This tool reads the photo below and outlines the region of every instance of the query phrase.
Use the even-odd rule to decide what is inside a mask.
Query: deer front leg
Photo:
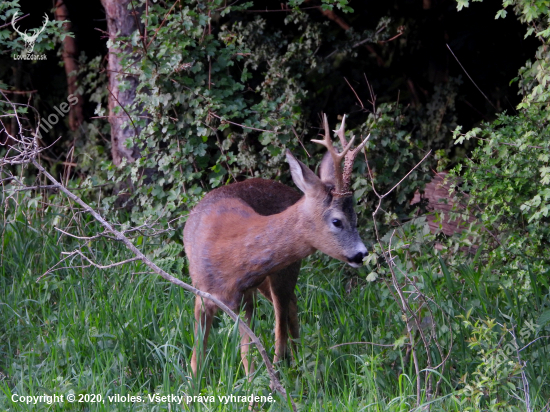
[[[289,332],[293,339],[299,338],[299,326],[297,312],[297,299],[294,291],[299,273],[301,262],[298,261],[284,269],[272,275],[270,280],[271,298],[275,312],[275,352],[274,363],[285,357],[287,352]]]
[[[214,316],[217,310],[217,306],[212,302],[206,299],[196,296],[195,303],[195,318],[196,322],[195,327],[195,342],[191,362],[191,366],[194,376],[197,377],[198,364],[204,362],[205,353],[209,334],[213,319]],[[200,359],[198,353],[200,344],[199,339],[202,331],[203,335],[202,348]]]
[[[284,357],[286,349],[286,342],[288,338],[287,328],[290,324],[289,320],[290,311],[288,305],[288,300],[286,296],[285,287],[278,286],[287,279],[287,271],[285,269],[269,276],[265,280],[257,289],[273,304],[275,315],[275,349],[274,364]],[[297,316],[292,319],[297,321]],[[297,324],[293,326],[297,327]]]

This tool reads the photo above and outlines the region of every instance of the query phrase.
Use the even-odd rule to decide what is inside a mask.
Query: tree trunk
[[[121,62],[122,58],[116,55],[122,53],[131,53],[131,46],[123,46],[119,48],[113,45],[109,49],[108,63],[109,87],[109,121],[111,125],[112,159],[117,166],[125,159],[132,163],[139,155],[139,151],[136,146],[128,148],[125,143],[127,139],[137,137],[142,129],[135,126],[132,117],[143,113],[132,113],[129,108],[134,103],[138,82],[137,76],[128,75]],[[138,28],[139,16],[134,16],[131,10],[127,9],[132,0],[101,0],[106,12],[107,24],[110,42],[116,41],[117,36],[129,36]],[[118,113],[115,113],[115,108],[120,106]],[[125,85],[124,90],[120,90],[120,85]]]
[[[73,95],[78,99],[75,105],[71,105],[69,116],[69,126],[71,130],[75,131],[83,121],[83,99],[81,95],[76,92],[77,88],[77,77],[76,72],[78,69],[78,49],[74,38],[66,36],[63,41],[63,59],[67,78],[68,90],[68,95]],[[55,8],[55,18],[59,21],[67,21],[63,26],[66,31],[70,33],[72,26],[69,20],[69,15],[68,10],[63,0],[57,0]]]

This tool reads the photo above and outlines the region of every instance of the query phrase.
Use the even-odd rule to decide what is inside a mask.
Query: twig
[[[383,195],[379,195],[376,191],[374,187],[374,182],[372,177],[372,173],[369,166],[367,160],[367,167],[371,176],[372,187],[374,192],[377,196],[381,200],[387,196],[405,180],[420,164],[424,162],[427,157],[431,154],[431,149],[403,178],[386,193]],[[376,214],[381,204],[381,202],[380,201],[377,207],[377,208],[373,214],[373,215]]]
[[[209,110],[209,114],[219,119],[223,124],[223,122],[228,123],[247,129],[264,132],[279,134],[279,132],[262,129],[260,129],[252,127],[226,120]]]
[[[546,336],[542,336],[538,337],[520,349],[519,350],[520,353],[522,351],[531,345],[535,342],[540,339],[546,338],[550,338],[550,335],[544,335]]]
[[[118,240],[115,238],[104,234],[100,234],[93,236],[88,237],[86,236],[78,236],[65,231],[57,227],[54,227],[54,229],[68,236],[76,239],[90,241],[90,240],[94,240],[102,238],[105,238],[113,240]]]
[[[125,108],[119,101],[118,99],[112,92],[109,88],[110,87],[106,87],[106,88],[114,99],[115,99],[121,109],[125,112],[131,123],[133,127],[136,134],[136,137],[139,137],[139,133],[137,128],[133,121],[132,117],[130,115]]]
[[[363,104],[361,100],[354,89],[349,82],[345,76],[344,79],[355,95],[360,104],[362,109],[365,109]]]
[[[392,256],[392,241],[395,234],[395,229],[391,234],[388,246],[388,251],[383,253],[391,275],[391,287],[388,281],[384,279],[385,282],[394,299],[398,304],[403,315],[409,339],[409,346],[407,352],[407,357],[410,353],[412,357],[417,378],[416,387],[416,402],[417,408],[420,404],[422,391],[421,382],[421,372],[416,349],[415,334],[415,329],[417,330],[426,351],[428,364],[426,382],[426,391],[431,398],[432,392],[432,378],[428,370],[432,370],[429,343],[422,329],[422,324],[417,315],[418,311],[424,306],[428,306],[425,297],[408,278],[404,273],[405,281],[405,285],[412,284],[416,291],[404,291],[403,286],[399,284],[394,268],[397,267]],[[374,226],[376,240],[381,250],[385,252],[385,248],[382,244],[378,227],[376,216],[381,208],[383,199],[393,191],[398,186],[430,155],[431,151],[429,151],[403,178],[386,193],[382,195],[378,193],[374,185],[374,178],[365,152],[365,159],[372,189],[378,199],[378,203],[372,215]],[[415,310],[409,305],[408,300],[405,296],[405,292],[410,292],[413,299],[422,298],[421,305]],[[438,349],[443,359],[443,354],[438,344]],[[445,365],[445,359],[437,366]],[[374,108],[375,101],[375,97],[373,97],[373,106]],[[438,382],[435,388],[439,387],[440,382]],[[413,294],[417,296],[413,298]]]
[[[29,16],[31,14],[26,14],[22,16],[15,19],[15,21],[13,23],[18,22],[23,19]],[[11,22],[0,26],[0,29],[9,26],[13,24],[11,23],[13,22]]]
[[[32,94],[37,92],[37,90],[21,91],[13,91],[9,90],[1,89],[0,90],[2,93],[15,94]],[[0,26],[0,28],[2,27],[4,26]]]
[[[137,257],[132,258],[106,265],[101,265],[96,263],[83,254],[80,250],[76,249],[72,252],[62,252],[62,254],[67,255],[70,257],[75,255],[79,255],[80,256],[87,261],[90,265],[100,269],[108,269],[119,266],[136,261],[141,260],[141,258]]]
[[[290,12],[294,11],[294,8],[270,9],[265,8],[267,9],[263,10],[246,10],[245,13],[262,13],[281,12]],[[314,7],[310,7],[296,8],[299,10],[318,9],[318,6],[312,6]]]
[[[140,34],[140,37],[144,50],[146,56],[148,52],[147,47],[147,46],[145,42],[145,34],[143,33],[141,25],[137,17],[138,14],[135,8],[133,0],[131,0],[131,4],[133,13],[132,14],[134,18],[134,21],[138,30]]]
[[[172,11],[175,6],[181,1],[179,0],[177,0],[166,14],[163,19],[163,20],[159,26],[155,31],[154,35],[153,36],[147,45],[147,47],[149,47],[156,37],[158,33],[158,32],[162,27],[166,21],[166,20],[168,16]]]
[[[374,93],[373,87],[371,85],[365,73],[364,74],[365,80],[368,88],[371,99],[369,102],[370,102],[373,108],[373,113],[375,116],[376,118],[376,96]],[[397,107],[399,107],[399,102],[397,102]],[[399,99],[399,94],[398,96],[398,101]]]
[[[448,49],[456,60],[457,62],[468,77],[474,85],[478,90],[496,111],[497,111],[497,109],[494,105],[483,92],[477,85],[462,65],[448,44],[446,44],[446,45]]]
[[[335,345],[329,348],[329,349],[333,349],[341,346],[350,345],[362,344],[369,345],[377,346],[382,347],[393,347],[396,345],[392,344],[381,344],[370,342],[345,342],[347,343],[343,343]],[[410,345],[410,343],[405,343],[405,345]]]
[[[312,157],[311,156],[305,147],[300,137],[297,133],[293,125],[291,125],[291,128],[295,136],[306,153],[308,157]]]
[[[415,340],[412,326],[408,317],[405,323],[409,337],[414,365],[417,377],[417,393],[416,406],[420,406],[421,389],[420,374],[420,370],[417,353],[415,349]],[[389,265],[390,271],[392,275],[392,282],[400,301],[402,314],[410,313],[416,324],[418,330],[421,332],[421,324],[413,310],[408,304],[398,283],[397,277],[393,269],[393,265]],[[394,230],[390,238],[388,246],[391,250],[391,245],[395,230]],[[391,260],[391,252],[388,253]],[[381,198],[378,200],[381,202]],[[379,243],[381,246],[380,240]]]
[[[387,40],[381,40],[378,42],[382,44],[390,42],[396,39],[402,35],[403,35],[404,32],[402,31],[396,35]]]

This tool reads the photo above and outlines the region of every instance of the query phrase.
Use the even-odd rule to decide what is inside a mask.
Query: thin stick
[[[426,158],[431,154],[431,149],[411,170],[393,187],[385,194],[381,196],[383,198],[390,194],[393,190],[401,184],[421,163],[423,163]]]
[[[160,29],[165,23],[168,16],[172,11],[175,6],[181,1],[179,0],[177,0],[166,14],[163,19],[163,20],[160,25],[155,31],[154,35],[153,36],[147,45],[147,47],[149,47],[156,37]]]
[[[491,105],[495,110],[496,111],[498,110],[483,92],[477,85],[462,65],[448,44],[446,44],[446,45],[448,49],[456,60],[457,62],[468,77],[474,85],[478,90]]]
[[[119,266],[136,261],[141,260],[139,257],[136,257],[132,258],[106,265],[101,265],[96,263],[83,254],[80,250],[76,249],[72,252],[62,252],[62,254],[68,255],[68,257],[75,256],[73,255],[78,255],[80,256],[90,264],[90,265],[100,269],[108,269]]]
[[[329,348],[329,349],[333,349],[341,346],[350,345],[362,344],[369,345],[377,346],[382,347],[393,347],[396,345],[392,344],[381,344],[370,342],[345,342],[347,343],[343,343],[335,345]],[[406,343],[403,345],[410,345],[410,343]]]
[[[14,23],[18,22],[23,19],[29,16],[31,14],[26,14],[22,16],[15,19],[13,22]],[[8,23],[7,23],[1,26],[0,25],[0,29],[8,26],[12,25],[12,22]]]
[[[113,240],[117,240],[116,238],[109,236],[105,234],[99,234],[91,237],[81,236],[74,235],[61,229],[57,227],[54,227],[54,229],[68,236],[76,239],[89,241],[98,239],[103,238],[107,238]]]
[[[239,126],[246,129],[250,129],[252,130],[266,132],[278,134],[278,132],[262,129],[260,129],[252,127],[237,123],[227,120],[224,119],[213,112],[209,110],[209,114],[217,118],[223,122],[229,123],[234,125]]]
[[[134,123],[132,118],[128,112],[126,111],[125,107],[121,104],[117,98],[113,93],[108,87],[106,87],[109,92],[114,99],[115,99],[118,104],[126,114],[130,121],[133,127],[136,134],[136,137],[139,137],[139,133],[137,128]]]
[[[68,197],[79,205],[90,214],[103,226],[116,237],[116,239],[124,244],[134,255],[157,274],[172,283],[199,296],[210,300],[231,317],[249,336],[257,348],[265,364],[273,386],[282,396],[289,399],[292,405],[293,411],[298,411],[292,397],[288,397],[285,389],[280,382],[264,348],[259,339],[252,331],[248,325],[240,319],[240,317],[221,301],[210,294],[202,291],[170,275],[150,260],[125,236],[121,232],[117,230],[98,213],[82,200],[57,181],[44,167],[33,158],[30,162]]]
[[[30,94],[35,93],[39,90],[20,91],[14,91],[2,89],[0,89],[1,92],[11,94]],[[0,28],[2,27],[1,25]]]
[[[137,12],[134,6],[134,2],[135,1],[131,0],[131,5],[132,7],[134,20],[137,28],[140,34],[140,38],[144,49],[145,55],[148,53],[145,37],[146,35],[143,33],[141,25],[137,17]]]
[[[344,79],[355,95],[360,104],[362,109],[364,109],[364,106],[362,102],[354,89],[349,82],[345,76]]]
[[[300,137],[297,133],[293,125],[291,125],[292,130],[300,144],[306,153],[308,157],[312,157],[311,156],[305,147]]]

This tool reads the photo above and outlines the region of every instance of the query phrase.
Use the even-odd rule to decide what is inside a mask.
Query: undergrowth
[[[240,358],[238,327],[219,311],[199,379],[191,379],[190,364],[194,327],[193,296],[133,263],[103,271],[82,265],[81,261],[66,261],[56,270],[37,280],[63,257],[62,252],[72,250],[77,244],[51,228],[56,215],[51,213],[41,217],[21,217],[4,226],[0,274],[0,409],[8,411],[45,410],[119,411],[164,410],[223,411],[247,409],[247,402],[220,402],[218,396],[270,395],[268,374],[257,357],[257,371],[251,382],[245,378]],[[405,411],[417,409],[417,379],[421,379],[423,390],[419,408],[430,405],[432,411],[497,410],[525,410],[526,382],[532,410],[548,408],[549,339],[543,337],[525,348],[527,344],[548,333],[548,287],[528,283],[507,283],[493,277],[490,265],[482,265],[474,259],[468,264],[448,264],[431,249],[396,248],[395,266],[434,302],[429,312],[424,313],[425,335],[433,334],[448,356],[445,369],[423,370],[418,377],[413,366],[405,322],[383,272],[375,282],[366,281],[362,271],[350,275],[341,263],[314,255],[303,263],[297,290],[301,336],[292,357],[278,365],[282,382],[301,411]],[[269,350],[273,350],[274,311],[267,301],[259,297],[253,328]],[[103,265],[130,257],[121,245],[99,241],[88,251]],[[28,404],[12,401],[14,395],[37,396],[44,395],[65,395],[65,402]],[[148,399],[155,394],[203,396],[187,405]],[[288,401],[273,393],[273,402],[256,406],[261,410],[288,410]],[[428,372],[442,383],[435,398],[424,389]],[[90,395],[102,395],[102,402],[67,402],[67,394],[90,400]],[[426,355],[440,363],[436,350],[427,355],[416,346],[420,365],[426,365]],[[163,245],[144,239],[141,246],[149,255]],[[124,401],[124,396],[141,396],[141,402]],[[92,235],[99,228],[89,222],[86,227]],[[184,267],[181,279],[189,281]],[[400,236],[406,244],[406,230]]]

